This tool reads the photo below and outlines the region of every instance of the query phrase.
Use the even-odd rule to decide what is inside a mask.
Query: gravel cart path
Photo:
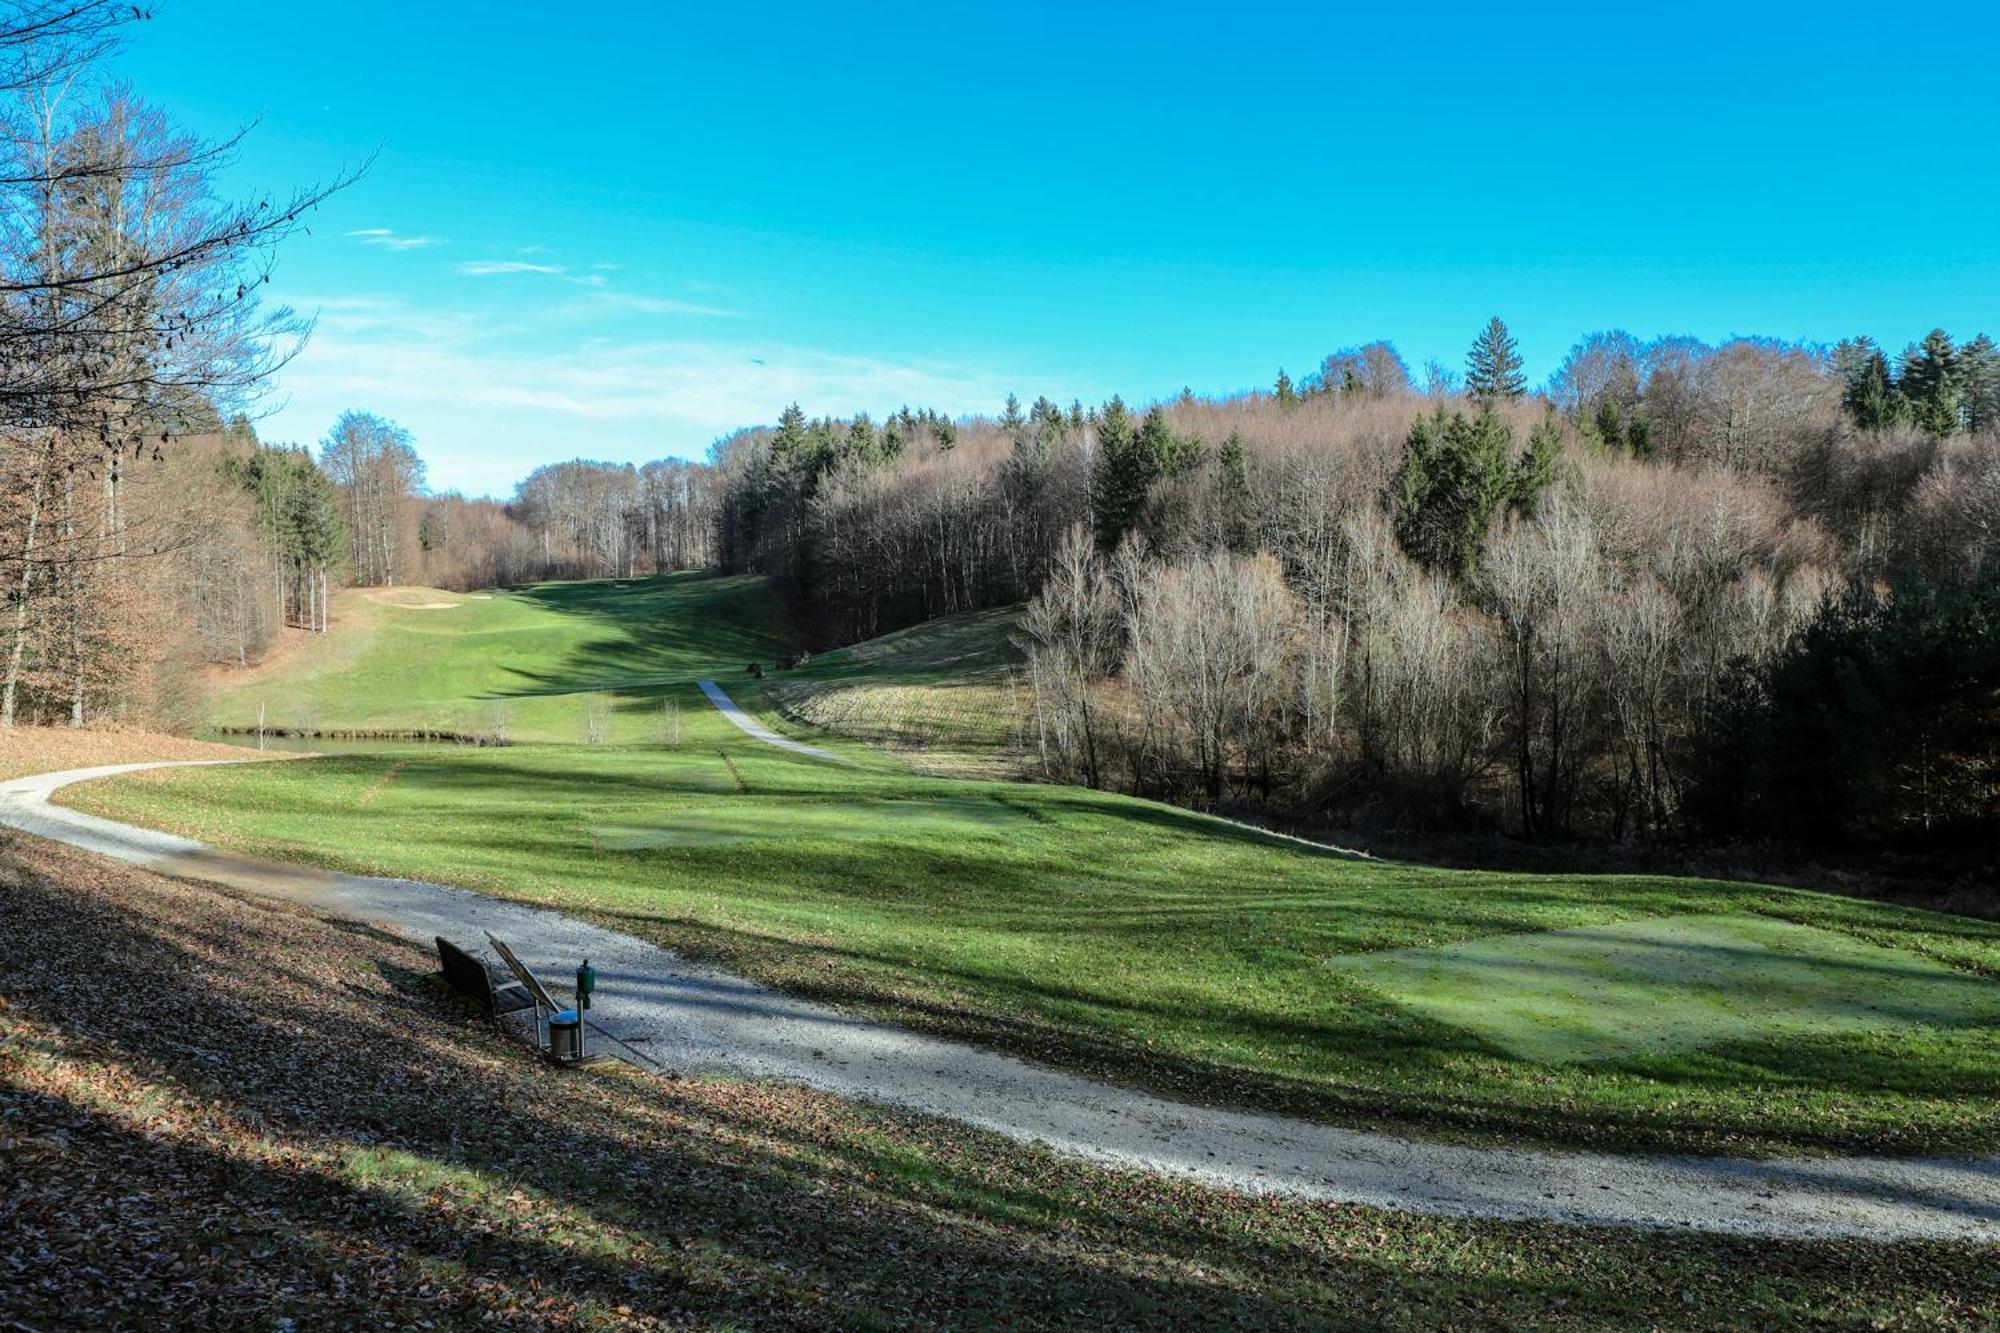
[[[600,973],[596,1024],[643,1065],[688,1075],[721,1074],[794,1082],[860,1099],[940,1115],[1107,1165],[1158,1171],[1230,1188],[1443,1214],[1786,1236],[2000,1240],[2000,1160],[1876,1159],[1749,1160],[1623,1156],[1454,1146],[1182,1103],[1094,1081],[813,1004],[681,957],[670,950],[552,912],[444,885],[347,875],[220,854],[184,838],[109,821],[50,804],[48,796],[65,785],[175,764],[145,763],[74,770],[0,783],[0,825],[185,878],[221,882],[299,901],[425,942],[436,934],[473,946],[491,929],[546,978],[564,979],[586,955]]]

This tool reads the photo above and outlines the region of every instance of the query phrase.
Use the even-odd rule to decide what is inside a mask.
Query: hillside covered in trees
[[[952,422],[908,410],[884,422],[807,420],[800,411],[719,444],[721,559],[778,579],[825,644],[847,643],[940,615],[1019,603],[1038,754],[1049,775],[1205,804],[1244,804],[1408,827],[1491,825],[1534,837],[1851,836],[1936,843],[1991,835],[2000,788],[1995,621],[2000,563],[2000,359],[1990,338],[1928,333],[1893,362],[1865,338],[1827,349],[1746,337],[1719,346],[1606,332],[1579,340],[1541,394],[1531,394],[1511,337],[1497,318],[1477,335],[1462,375],[1433,363],[1419,385],[1388,342],[1334,353],[1299,383],[1281,371],[1272,391],[1131,406],[1009,402],[1000,417]]]

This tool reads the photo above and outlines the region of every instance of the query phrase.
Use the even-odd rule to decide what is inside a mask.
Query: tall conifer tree
[[[1527,384],[1516,342],[1501,318],[1494,316],[1470,348],[1465,388],[1472,397],[1483,402],[1518,399],[1525,395]]]
[[[1961,429],[1962,386],[1960,382],[1959,356],[1948,334],[1943,329],[1933,329],[1918,345],[1906,351],[1898,387],[1916,425],[1933,436],[1946,437]]]

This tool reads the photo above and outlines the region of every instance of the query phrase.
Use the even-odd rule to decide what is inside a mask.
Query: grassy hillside
[[[1450,1220],[1233,1196],[1187,1184],[1090,1168],[952,1124],[877,1111],[799,1089],[734,1081],[556,1074],[464,1013],[435,980],[426,950],[289,906],[172,882],[55,847],[0,849],[0,1324],[12,1328],[494,1327],[573,1330],[672,1327],[1325,1327],[1977,1327],[2000,1298],[1988,1247],[1770,1242]]]
[[[348,589],[335,596],[333,634],[294,640],[288,652],[262,670],[223,677],[211,713],[218,728],[256,727],[261,705],[268,727],[310,730],[422,730],[552,741],[581,741],[594,695],[609,712],[611,740],[641,740],[654,735],[659,700],[699,675],[771,660],[782,651],[775,610],[753,581],[685,573],[656,579],[541,584],[510,592],[463,595],[432,589]]]
[[[425,622],[432,683],[446,661],[470,687],[615,688],[619,700],[675,701],[685,718],[677,744],[533,744],[497,750],[394,747],[291,764],[150,774],[74,790],[75,804],[252,852],[377,873],[429,877],[566,908],[791,988],[1091,1072],[1194,1096],[1429,1134],[1690,1150],[1990,1149],[2000,1136],[2000,926],[1777,888],[1654,878],[1483,874],[1351,860],[1155,804],[1073,789],[923,778],[846,740],[825,742],[862,761],[848,767],[781,752],[741,735],[681,682],[711,667],[753,708],[767,708],[735,669],[766,615],[755,585],[671,579],[630,588],[581,584],[508,601],[505,614],[562,634],[547,664],[521,662],[518,637],[452,611]],[[346,701],[338,677],[323,672],[292,686],[353,717],[404,718],[385,696]],[[640,712],[620,715],[621,736],[644,736]],[[821,667],[860,681],[866,661]],[[353,672],[389,696],[391,676]]]
[[[768,684],[768,697],[789,718],[895,751],[923,770],[957,776],[1005,777],[1019,770],[1032,740],[1030,709],[1020,653],[1011,640],[1017,612],[1006,609],[946,617],[815,658],[804,668],[774,677]]]

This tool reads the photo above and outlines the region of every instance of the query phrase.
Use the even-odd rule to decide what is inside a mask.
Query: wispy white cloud
[[[1008,391],[1005,380],[975,367],[734,340],[596,337],[548,346],[546,310],[508,322],[469,312],[441,313],[385,296],[324,303],[312,345],[285,372],[283,390],[290,400],[266,434],[312,440],[346,407],[367,407],[411,427],[436,485],[504,495],[533,466],[572,453],[632,461],[699,454],[713,439],[739,426],[772,419],[793,400],[813,414],[886,413],[905,403],[930,405],[951,414],[990,409]]]
[[[614,309],[640,314],[706,317],[734,317],[737,311],[697,302],[655,297],[613,289],[606,270],[617,270],[618,265],[593,264],[590,272],[575,273],[568,265],[517,260],[481,260],[460,262],[455,268],[460,274],[476,277],[511,275],[533,275],[553,278],[590,290],[597,310]]]
[[[441,239],[427,235],[403,236],[388,228],[366,228],[347,231],[345,235],[362,243],[398,251],[404,251],[430,247],[444,243]]]
[[[467,276],[488,276],[512,274],[528,274],[561,275],[567,273],[566,266],[514,260],[495,261],[466,261],[457,265],[457,271]]]
[[[713,318],[735,318],[740,312],[726,308],[675,299],[651,297],[635,293],[606,290],[598,293],[594,298],[594,303],[604,307],[627,310],[635,313],[658,315],[680,315]]]

